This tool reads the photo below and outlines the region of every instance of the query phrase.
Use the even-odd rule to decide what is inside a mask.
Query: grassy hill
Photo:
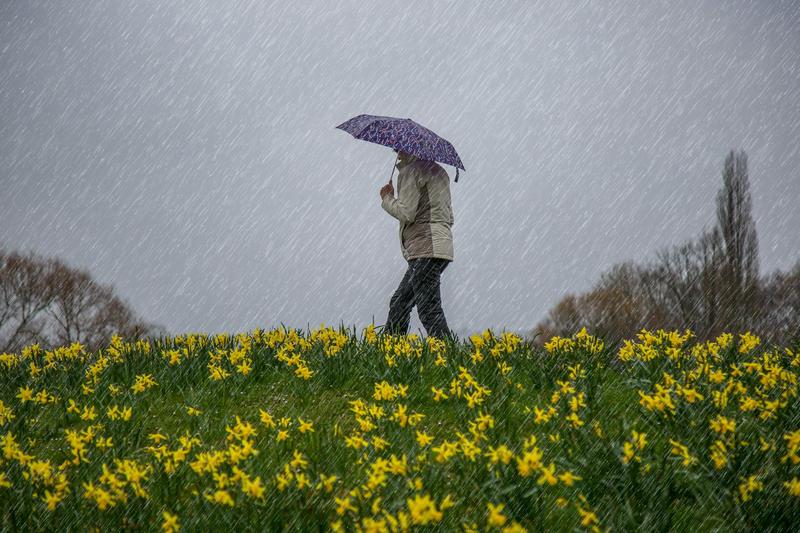
[[[800,348],[763,346],[752,335],[723,335],[713,342],[696,343],[689,332],[643,332],[613,352],[584,330],[567,339],[555,337],[540,350],[512,333],[477,332],[455,346],[429,337],[376,335],[372,326],[360,332],[322,327],[307,332],[281,329],[212,336],[191,334],[126,343],[117,338],[103,350],[89,354],[78,344],[47,351],[30,345],[18,354],[0,354],[0,522],[5,530],[174,530],[181,529],[396,531],[433,529],[458,531],[621,530],[786,530],[800,527],[800,402],[797,395]]]

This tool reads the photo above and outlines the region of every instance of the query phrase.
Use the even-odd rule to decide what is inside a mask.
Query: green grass
[[[507,526],[515,522],[530,530],[582,530],[579,508],[596,513],[599,529],[701,531],[795,527],[800,508],[781,483],[799,474],[797,466],[780,462],[786,433],[800,428],[796,394],[772,421],[759,422],[751,413],[738,413],[735,401],[720,411],[711,402],[711,392],[720,388],[703,378],[694,384],[706,397],[702,402],[682,406],[671,419],[641,407],[638,389],[651,394],[665,371],[678,378],[695,363],[688,353],[681,369],[664,356],[646,363],[621,363],[610,349],[596,354],[580,347],[554,354],[523,343],[495,360],[487,351],[501,336],[487,344],[482,362],[472,363],[473,345],[469,342],[444,347],[445,366],[437,366],[427,345],[421,357],[400,357],[389,367],[379,345],[372,345],[351,336],[340,352],[330,357],[322,354],[326,341],[318,340],[302,356],[315,375],[304,381],[275,356],[280,345],[270,346],[265,335],[247,353],[252,371],[242,376],[229,364],[230,377],[216,382],[209,377],[209,353],[221,348],[234,349],[236,339],[197,349],[195,355],[172,367],[160,355],[182,344],[162,338],[149,355],[133,346],[121,360],[103,369],[89,396],[81,393],[87,370],[104,353],[87,354],[83,360],[61,360],[55,368],[32,378],[27,361],[0,373],[0,400],[15,416],[0,426],[0,435],[13,435],[23,451],[56,466],[73,458],[64,430],[81,430],[100,422],[99,436],[112,438],[113,448],[104,450],[88,445],[89,462],[67,467],[68,492],[51,513],[41,499],[47,483],[31,483],[23,474],[28,467],[8,453],[0,467],[12,486],[0,489],[0,522],[4,530],[89,529],[159,530],[164,510],[178,516],[183,529],[328,530],[339,519],[346,530],[365,525],[364,518],[385,519],[387,514],[370,510],[379,495],[379,509],[395,518],[409,511],[407,499],[427,492],[439,506],[448,494],[454,503],[435,524],[411,529],[463,530],[468,524],[487,530],[487,503],[503,503]],[[251,499],[234,483],[226,488],[236,503],[232,508],[206,500],[218,481],[189,467],[200,452],[226,449],[232,442],[226,429],[235,426],[237,416],[257,429],[251,444],[259,452],[236,465],[253,478],[259,476],[265,487],[264,499]],[[127,486],[127,500],[103,511],[85,495],[84,482],[98,484],[105,465],[113,467],[115,459],[132,459],[152,469],[143,485],[149,497],[137,498]],[[379,436],[390,443],[385,450],[349,448],[343,438],[359,430],[350,403],[358,399],[382,406],[389,416],[399,403],[425,416],[411,428],[381,418],[365,437]],[[754,441],[733,454],[727,469],[714,469],[707,450],[714,437],[706,420],[720,412],[737,419],[737,439]],[[367,482],[372,463],[391,456],[407,456],[408,474],[388,474],[385,483],[368,496],[351,496],[358,513],[336,514],[336,501]],[[557,475],[568,471],[581,477],[573,486],[538,484],[539,471],[526,478],[517,470],[516,458],[523,455],[523,442],[535,434],[544,466],[554,462]],[[432,448],[470,434],[469,425],[481,413],[490,413],[495,423],[474,441],[482,450],[474,462],[460,453],[444,462],[436,462]],[[470,408],[463,397],[433,402],[432,385],[450,393],[450,384],[462,367],[491,392],[482,405]],[[164,434],[171,449],[177,449],[179,436],[188,434],[201,440],[171,475],[149,450],[151,433]],[[297,449],[307,458],[311,488],[278,490],[276,478]],[[576,390],[557,401],[558,416],[543,424],[534,421],[533,407],[547,408],[560,380]],[[639,454],[642,462],[622,463],[622,445],[634,429],[647,434],[648,445]],[[276,431],[259,422],[259,410],[291,419],[290,438],[277,443]],[[407,396],[386,402],[371,399],[376,382],[407,385]],[[24,386],[58,395],[59,401],[51,404],[21,403],[16,394]],[[745,502],[739,500],[737,487],[744,477],[756,474],[765,486]],[[670,438],[686,444],[699,462],[687,468],[671,451]],[[569,398],[583,392],[586,404],[575,411],[584,424],[576,429],[566,419]],[[503,444],[515,454],[510,464],[490,464],[488,451]],[[109,421],[105,411],[113,404],[133,408],[131,421]],[[95,406],[98,417],[92,422],[66,410],[70,398],[80,406]],[[158,384],[138,395],[130,389],[137,375],[151,374]],[[313,487],[322,473],[338,476],[332,493]],[[297,417],[314,422],[314,433],[298,433]],[[423,448],[415,440],[417,430],[433,435],[435,441]],[[774,442],[775,449],[763,453],[756,447],[758,436]],[[586,371],[585,378],[569,378],[576,363]],[[779,361],[796,376],[787,353]],[[187,406],[201,410],[201,416],[189,416]],[[498,365],[501,361],[512,368],[505,376]],[[422,484],[420,491],[409,484],[417,478]],[[785,383],[780,390],[796,390],[797,386]],[[232,475],[231,463],[218,470]],[[562,508],[555,504],[559,497],[568,503]],[[123,391],[113,396],[110,385]],[[33,358],[42,366],[42,354]]]

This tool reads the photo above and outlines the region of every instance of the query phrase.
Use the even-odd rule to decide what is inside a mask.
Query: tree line
[[[93,351],[109,344],[114,333],[127,340],[151,336],[155,337],[167,335],[163,326],[146,322],[139,318],[127,302],[116,296],[111,286],[97,283],[86,270],[70,267],[60,259],[43,257],[32,252],[25,254],[0,248],[0,352],[18,352],[23,346],[38,343],[44,350],[79,342],[88,350]]]
[[[759,274],[758,240],[752,207],[746,152],[731,150],[725,159],[722,174],[723,183],[716,196],[716,222],[710,230],[705,230],[698,238],[658,250],[654,258],[641,265],[629,260],[615,265],[606,271],[587,293],[568,294],[551,309],[546,318],[535,326],[533,332],[539,342],[549,340],[553,335],[568,336],[584,327],[612,342],[634,337],[643,329],[692,330],[699,339],[708,340],[723,332],[740,333],[749,331],[760,336],[763,341],[785,345],[800,338],[800,260],[787,272],[776,271],[766,276]]]

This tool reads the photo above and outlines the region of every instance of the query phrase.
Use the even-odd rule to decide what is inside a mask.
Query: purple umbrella
[[[455,183],[458,181],[459,169],[466,170],[451,143],[440,137],[430,130],[408,118],[399,118],[361,114],[335,127],[349,133],[358,139],[364,140],[389,147],[409,153],[423,160],[436,161],[456,167]]]

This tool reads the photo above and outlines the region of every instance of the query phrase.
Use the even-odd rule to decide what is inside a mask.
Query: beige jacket
[[[382,200],[382,208],[400,222],[399,232],[402,255],[406,261],[424,257],[442,258],[452,261],[454,257],[453,238],[451,228],[454,222],[449,185],[449,176],[437,162],[422,160],[413,156],[404,164],[400,161],[395,165],[399,170],[397,178],[397,199],[387,194]]]

